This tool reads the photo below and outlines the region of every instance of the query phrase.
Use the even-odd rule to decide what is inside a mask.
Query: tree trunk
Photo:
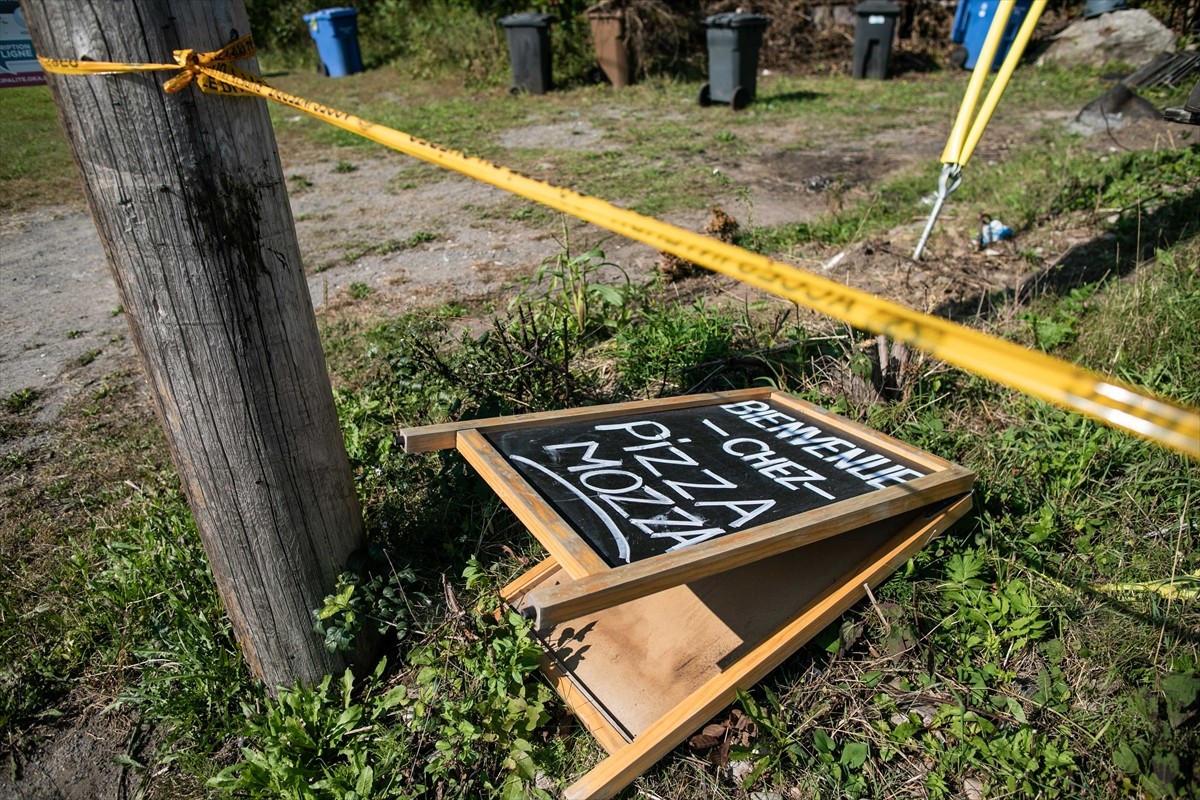
[[[338,423],[265,100],[202,94],[194,85],[172,96],[160,87],[170,72],[94,76],[47,75],[169,444],[223,600],[247,662],[269,689],[342,669],[342,658],[327,653],[312,629],[312,614],[363,537],[362,520]],[[119,62],[173,63],[173,49],[215,50],[250,31],[242,0],[24,0],[22,4],[39,56]]]

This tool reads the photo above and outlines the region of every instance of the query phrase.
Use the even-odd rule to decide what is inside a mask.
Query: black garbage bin
[[[901,10],[898,4],[884,0],[867,0],[857,5],[855,10],[857,15],[852,74],[855,79],[869,78],[882,80],[887,77],[889,60],[897,21]]]
[[[755,98],[758,59],[763,32],[769,21],[766,16],[744,13],[729,12],[709,16],[705,21],[709,66],[709,82],[701,88],[699,100],[701,107],[717,103],[727,103],[735,110],[743,108]]]
[[[510,15],[499,19],[499,23],[505,28],[514,80],[510,93],[524,91],[534,94],[544,94],[552,88],[551,53],[549,38],[549,25],[556,20],[553,15],[529,12]]]

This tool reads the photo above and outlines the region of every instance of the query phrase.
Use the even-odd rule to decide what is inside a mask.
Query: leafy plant
[[[605,338],[628,323],[634,290],[625,271],[619,266],[606,260],[603,251],[597,247],[580,254],[572,254],[564,226],[564,247],[560,252],[543,263],[536,272],[532,282],[514,299],[511,309],[524,303],[531,310],[534,325],[543,329],[556,330],[563,329],[584,341]],[[601,273],[614,273],[619,279],[617,287],[601,281]]]
[[[530,624],[518,614],[509,610],[498,626],[479,614],[470,619],[472,626],[482,634],[443,641],[415,651],[409,658],[418,671],[413,711],[416,724],[436,737],[435,751],[424,771],[430,778],[456,794],[477,781],[480,788],[505,798],[550,797],[532,786],[535,776],[533,735],[549,719],[548,706],[552,694],[544,684],[526,682],[526,677],[535,670],[543,652],[528,634]],[[498,759],[504,776],[499,786],[492,783],[486,766]]]
[[[3,408],[10,413],[21,413],[30,409],[38,397],[40,392],[34,388],[28,387],[16,391],[4,398],[3,403]]]
[[[355,636],[368,624],[390,643],[398,643],[406,637],[414,610],[428,605],[430,599],[426,595],[411,588],[417,579],[414,571],[410,568],[396,570],[383,559],[377,557],[376,562],[379,566],[373,576],[362,572],[343,572],[338,578],[334,594],[325,596],[323,606],[315,611],[315,632],[324,639],[325,648],[331,652],[348,652],[353,648]]]
[[[1044,351],[1051,351],[1073,342],[1076,336],[1081,314],[1086,310],[1087,299],[1097,290],[1098,284],[1085,287],[1076,287],[1057,303],[1050,315],[1041,315],[1032,310],[1024,312],[1021,317],[1029,326],[1033,334],[1035,346]]]
[[[648,388],[660,394],[689,387],[684,380],[701,381],[705,376],[696,369],[707,364],[709,370],[715,369],[711,362],[725,356],[732,350],[737,329],[736,319],[730,314],[711,307],[702,300],[685,309],[672,304],[652,305],[645,308],[636,324],[625,326],[616,337],[616,358],[620,368],[621,382],[626,391],[638,393]]]
[[[387,659],[381,660],[356,701],[353,673],[346,669],[337,685],[329,675],[313,688],[298,684],[279,693],[278,699],[265,699],[262,714],[244,706],[247,732],[259,746],[242,748],[242,760],[222,770],[207,782],[212,788],[300,800],[334,797],[353,798],[397,797],[412,796],[396,785],[395,774],[408,759],[403,740],[386,723],[407,701],[407,689],[401,684],[384,689],[382,681]]]

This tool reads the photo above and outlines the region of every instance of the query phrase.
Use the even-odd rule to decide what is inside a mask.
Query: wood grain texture
[[[759,562],[730,573],[567,622],[547,635],[559,670],[571,676],[578,692],[585,691],[636,734],[632,743],[617,750],[563,792],[566,800],[589,800],[612,797],[732,701],[737,689],[748,689],[866,594],[864,585],[875,586],[971,507],[969,495],[933,512],[918,512],[904,529],[890,536],[878,527],[865,542],[867,549],[841,553],[832,540],[781,555],[776,563]]]
[[[269,688],[341,670],[342,658],[326,653],[312,629],[311,613],[331,589],[348,556],[362,541],[361,516],[339,427],[269,117],[263,100],[201,94],[194,86],[170,96],[160,86],[170,73],[84,76],[47,75],[126,316],[213,572],[248,663]],[[47,57],[122,62],[173,63],[173,49],[215,50],[250,30],[242,0],[127,0],[28,0],[22,4],[38,53]]]
[[[532,534],[571,576],[578,577],[609,571],[609,567],[569,525],[508,463],[486,440],[478,430],[459,431],[457,448]]]
[[[489,432],[511,430],[538,426],[556,422],[565,423],[608,418],[639,411],[661,411],[771,397],[773,389],[746,389],[740,390],[639,401],[481,419],[402,429],[395,434],[406,452],[415,453],[456,447],[456,435],[461,431],[472,429],[485,429]]]
[[[548,644],[542,640],[544,654],[540,660],[541,672],[570,710],[608,752],[615,752],[628,744],[633,738],[618,729],[588,694],[575,684],[567,673],[552,656]],[[500,598],[509,605],[520,604],[520,598],[536,587],[547,582],[565,579],[565,574],[553,557],[548,557],[520,575],[500,590]]]
[[[513,598],[527,593],[554,576],[558,575],[562,570],[553,557],[547,557],[500,589],[499,596],[504,602],[511,602]]]

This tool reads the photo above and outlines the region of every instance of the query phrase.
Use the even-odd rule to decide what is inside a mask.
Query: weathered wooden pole
[[[174,459],[236,636],[254,673],[271,688],[343,669],[342,658],[327,653],[312,629],[312,615],[361,539],[364,528],[341,435],[268,113],[263,100],[202,94],[194,85],[172,96],[160,86],[171,72],[95,76],[47,75]],[[24,0],[22,5],[39,56],[117,62],[172,63],[174,49],[215,50],[249,32],[243,0]]]

